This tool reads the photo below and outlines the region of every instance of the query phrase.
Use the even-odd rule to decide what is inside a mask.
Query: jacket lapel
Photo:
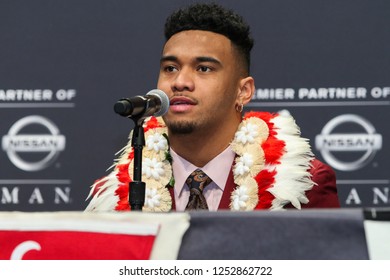
[[[174,187],[173,187],[169,185],[165,187],[169,188],[168,189],[171,197],[172,203],[172,207],[171,211],[176,211],[175,203],[174,194]]]
[[[236,186],[234,182],[233,170],[231,169],[227,180],[223,194],[219,205],[218,210],[229,210],[230,208],[230,200],[231,194],[234,190]]]

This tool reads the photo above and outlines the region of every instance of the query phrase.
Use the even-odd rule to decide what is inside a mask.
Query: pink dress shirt
[[[174,192],[174,196],[176,207],[176,211],[184,211],[189,199],[189,188],[185,182],[189,175],[196,169],[202,169],[213,181],[204,189],[203,193],[206,199],[210,211],[217,211],[226,183],[232,165],[236,154],[232,151],[229,145],[225,150],[209,162],[204,167],[197,167],[181,157],[171,149],[170,150],[173,160],[172,167],[175,181]]]

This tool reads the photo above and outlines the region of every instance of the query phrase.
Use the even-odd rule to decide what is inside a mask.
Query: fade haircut
[[[250,34],[250,26],[244,21],[242,17],[234,12],[214,3],[197,3],[176,11],[168,17],[166,21],[164,34],[167,42],[173,35],[182,31],[191,30],[198,30],[214,32],[226,36],[232,42],[239,54],[240,59],[243,63],[244,68],[248,75],[250,71],[250,53],[253,46],[254,42]]]

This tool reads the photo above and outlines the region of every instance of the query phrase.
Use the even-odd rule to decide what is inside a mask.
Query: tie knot
[[[201,193],[205,187],[212,181],[202,170],[198,169],[196,170],[190,174],[186,181],[187,185],[189,186],[190,190],[195,189],[199,190]]]

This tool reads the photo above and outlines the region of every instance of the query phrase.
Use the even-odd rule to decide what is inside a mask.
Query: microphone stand
[[[142,150],[145,145],[145,141],[144,132],[142,125],[143,125],[144,118],[140,117],[142,118],[134,119],[135,127],[133,131],[132,141],[132,145],[134,152],[134,156],[133,181],[129,183],[129,203],[131,207],[131,210],[142,211],[142,207],[144,206],[146,185],[145,182],[142,182]]]
[[[135,125],[131,142],[134,153],[134,159],[133,180],[129,184],[129,199],[128,199],[131,210],[138,210],[142,211],[145,201],[145,196],[146,186],[145,182],[142,182],[142,151],[145,144],[144,130],[142,125],[146,117],[151,115],[160,116],[166,113],[169,107],[169,100],[166,94],[160,90],[156,89],[150,91],[145,97],[141,96],[137,96],[131,99],[124,98],[118,101],[114,106],[114,111],[120,115],[130,118],[134,121]]]

